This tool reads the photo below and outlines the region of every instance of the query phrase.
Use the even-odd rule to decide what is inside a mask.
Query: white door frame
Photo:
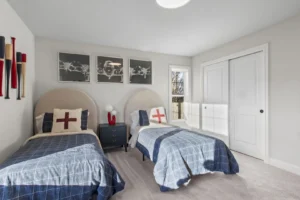
[[[266,79],[265,89],[266,93],[265,104],[266,105],[265,110],[266,130],[264,136],[263,149],[265,150],[263,159],[265,163],[269,164],[269,44],[267,43],[262,45],[261,45],[236,53],[214,60],[203,63],[201,66],[202,69],[207,66],[221,62],[227,61],[251,54],[257,53],[258,52],[262,52],[263,54],[264,63],[265,67],[265,81]],[[202,90],[204,89],[202,86]],[[229,136],[230,138],[230,133]]]

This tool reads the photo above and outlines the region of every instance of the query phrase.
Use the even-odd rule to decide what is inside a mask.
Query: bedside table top
[[[116,123],[116,125],[112,126],[107,123],[102,123],[104,124],[99,124],[100,127],[115,127],[126,126],[126,124],[124,123]]]

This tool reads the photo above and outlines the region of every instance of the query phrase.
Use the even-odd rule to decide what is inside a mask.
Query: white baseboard
[[[286,163],[286,162],[271,158],[269,160],[269,164],[276,167],[287,171],[298,175],[300,176],[300,167],[289,163]]]

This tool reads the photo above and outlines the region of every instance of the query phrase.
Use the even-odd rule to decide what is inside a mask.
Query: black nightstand
[[[127,128],[125,123],[117,123],[116,125],[112,126],[111,126],[107,124],[99,124],[98,133],[99,138],[101,142],[102,147],[104,150],[106,149],[123,146],[125,147],[125,152],[127,152]]]

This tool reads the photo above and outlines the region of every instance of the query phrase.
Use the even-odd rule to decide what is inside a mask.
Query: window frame
[[[169,99],[169,107],[168,118],[169,123],[176,122],[185,122],[186,120],[187,119],[183,119],[173,120],[172,116],[173,112],[172,107],[172,97],[184,97],[184,102],[187,102],[191,100],[191,67],[189,66],[171,65],[169,67],[169,79],[168,77],[169,83],[169,89],[168,93]],[[184,78],[184,95],[173,95],[172,92],[172,72],[174,71],[183,72],[187,73],[187,77]]]

